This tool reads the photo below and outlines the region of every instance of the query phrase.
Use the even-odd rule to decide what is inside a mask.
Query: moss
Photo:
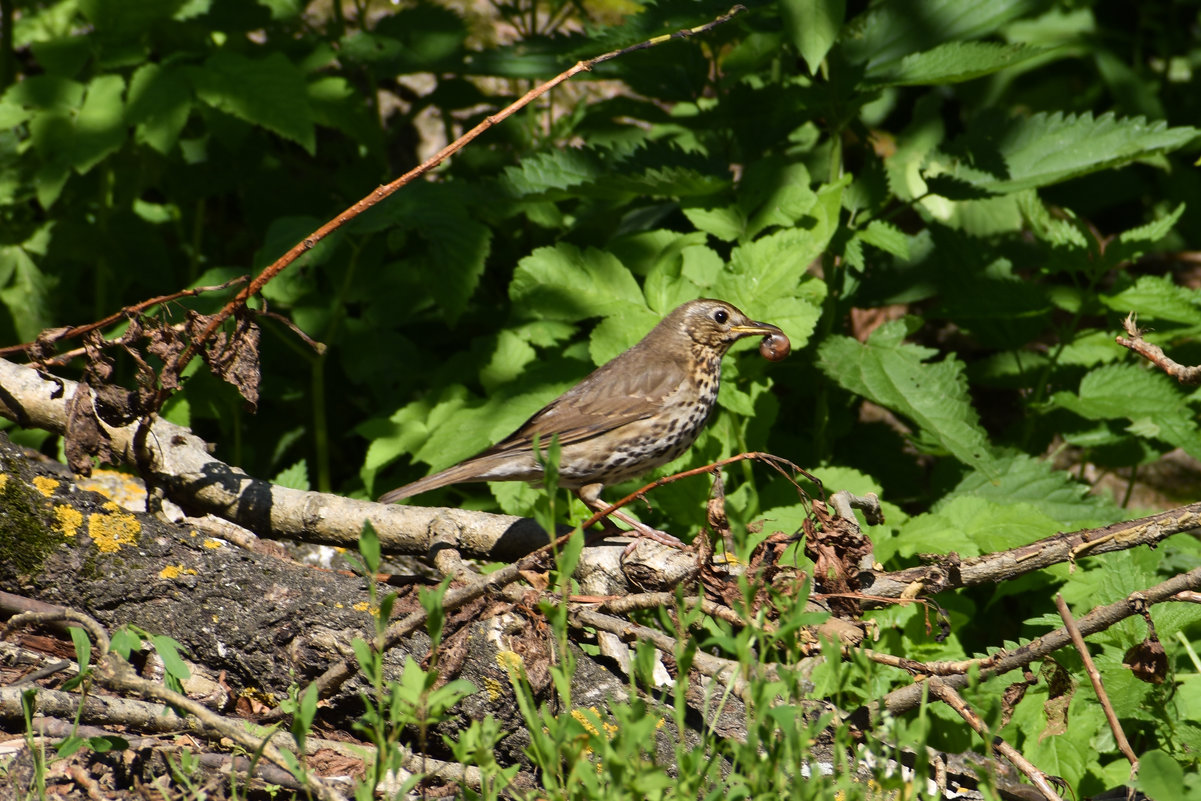
[[[41,494],[31,486],[13,466],[10,459],[3,459],[3,467],[6,480],[0,483],[0,553],[5,555],[3,561],[22,578],[39,572],[46,558],[63,544],[63,535],[56,531],[49,518],[47,504]]]

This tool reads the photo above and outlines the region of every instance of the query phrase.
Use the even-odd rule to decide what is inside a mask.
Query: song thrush
[[[512,480],[538,484],[544,475],[534,453],[534,435],[544,450],[556,434],[561,447],[559,485],[576,491],[584,503],[597,512],[608,507],[599,497],[602,488],[642,474],[680,456],[693,442],[713,410],[718,392],[722,358],[732,344],[743,337],[764,335],[764,355],[775,360],[787,352],[788,340],[777,326],[748,319],[739,309],[721,300],[699,299],[678,306],[638,343],[599,368],[534,415],[510,436],[478,455],[449,468],[384,494],[378,501],[387,503],[455,483]],[[612,515],[634,527],[638,534],[679,546],[679,541],[617,511]]]

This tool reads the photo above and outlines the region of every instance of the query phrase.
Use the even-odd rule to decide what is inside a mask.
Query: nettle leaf
[[[1160,276],[1141,276],[1133,285],[1111,296],[1101,296],[1100,301],[1111,309],[1124,312],[1136,312],[1140,318],[1146,317],[1191,325],[1201,325],[1201,292],[1177,285],[1171,278]]]
[[[904,556],[911,556],[917,553],[945,553],[954,551],[965,557],[1003,550],[1038,540],[1056,533],[1060,527],[1060,523],[1026,502],[1000,503],[982,497],[960,496],[940,504],[937,511],[916,516],[905,523],[894,541],[896,552]]]
[[[1130,420],[1132,430],[1143,436],[1158,439],[1183,449],[1195,458],[1201,458],[1201,434],[1195,426],[1195,415],[1182,391],[1165,375],[1127,364],[1098,367],[1082,379],[1078,394],[1058,392],[1051,399],[1052,404],[1091,420]]]
[[[786,32],[806,63],[811,74],[816,73],[826,55],[836,41],[846,13],[846,0],[784,0],[780,7]]]
[[[1170,128],[1164,121],[1149,122],[1141,117],[1119,119],[1110,112],[1096,119],[1090,114],[1072,115],[1039,113],[1027,118],[1015,117],[1000,121],[995,114],[985,114],[948,148],[958,156],[947,157],[950,174],[991,192],[1006,193],[1053,184],[1103,169],[1115,168],[1154,155],[1177,149],[1191,142],[1198,135],[1198,129],[1186,126]]]
[[[519,197],[542,194],[551,190],[563,190],[593,182],[602,174],[601,166],[591,152],[580,148],[564,148],[524,157],[519,164],[505,168],[501,183],[508,191]]]
[[[311,487],[306,461],[302,459],[280,472],[273,479],[273,483],[277,485],[303,491],[309,491]]]
[[[868,226],[856,232],[855,236],[865,242],[901,259],[907,260],[909,256],[909,241],[907,236],[895,226],[881,220],[873,220]]]
[[[985,42],[949,42],[919,53],[911,53],[898,61],[878,66],[868,71],[868,83],[874,87],[914,85],[932,85],[962,82],[984,76],[1049,53],[1050,49],[1020,44],[1004,44]]]
[[[990,476],[997,475],[996,456],[969,398],[963,363],[950,357],[938,363],[925,362],[937,351],[902,342],[907,330],[904,321],[894,321],[879,327],[864,344],[848,337],[831,337],[819,347],[819,368],[846,390],[862,396],[913,421],[924,436],[964,463]]]
[[[599,316],[609,316],[621,311],[629,304],[646,308],[645,299],[632,273],[609,253],[593,248],[582,251],[570,244],[561,243],[555,246],[539,248],[519,262],[509,289],[510,297],[516,307],[533,317],[573,321]]]
[[[793,228],[776,232],[735,248],[732,252],[727,270],[721,274],[714,284],[714,291],[718,296],[744,308],[773,297],[792,296],[805,277],[809,265],[822,254],[828,242],[823,232],[812,229]]]
[[[811,179],[808,169],[801,163],[781,165],[770,159],[758,163],[748,170],[739,188],[739,206],[748,218],[743,238],[753,238],[771,226],[794,226],[813,209],[818,199],[817,195],[810,187]]]
[[[687,208],[683,210],[684,214],[697,230],[710,234],[722,241],[733,242],[739,239],[745,232],[747,225],[746,215],[736,206],[709,208]]]
[[[1126,231],[1119,235],[1116,242],[1111,243],[1106,249],[1105,256],[1109,263],[1116,264],[1137,259],[1147,250],[1147,246],[1155,243],[1167,236],[1185,211],[1186,204],[1182,202],[1172,212],[1149,223]]]
[[[1078,528],[1103,525],[1123,519],[1122,511],[1109,496],[1091,494],[1088,486],[1072,480],[1070,474],[1062,470],[1056,470],[1050,462],[1024,454],[1015,454],[998,458],[994,465],[995,473],[991,476],[978,471],[969,474],[941,501],[933,509],[939,512],[944,504],[955,498],[968,496],[982,498],[998,504],[1028,504],[1063,527]]]
[[[301,71],[279,52],[274,52],[262,59],[252,59],[238,53],[222,50],[210,57],[202,67],[193,68],[188,71],[199,98],[213,107],[278,134],[299,144],[312,155],[315,151],[315,133],[312,113],[308,101],[305,80]]]
[[[876,70],[909,54],[928,50],[946,41],[978,38],[991,34],[1005,24],[1043,7],[1037,0],[903,0],[875,5],[849,23],[843,41],[843,48],[852,63],[866,63],[869,70]]]

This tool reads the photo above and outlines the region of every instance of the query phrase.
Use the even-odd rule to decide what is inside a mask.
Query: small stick
[[[647,492],[682,479],[710,472],[740,461],[755,460],[766,462],[787,478],[799,490],[799,486],[784,469],[785,465],[821,487],[821,482],[814,476],[786,459],[765,452],[746,452],[702,466],[657,479],[647,484],[603,510],[596,513],[581,525],[581,529],[586,529],[621,508],[636,500]]]
[[[1189,384],[1201,383],[1201,366],[1186,366],[1178,363],[1166,355],[1160,347],[1143,339],[1141,330],[1136,327],[1136,315],[1132,311],[1123,322],[1123,326],[1130,338],[1120,336],[1114,337],[1117,343],[1139,354],[1182,383]]]
[[[53,337],[52,341],[73,338],[110,325],[131,314],[138,313],[152,306],[209,292],[219,291],[248,281],[250,276],[238,276],[222,284],[188,289],[148,299],[124,308],[100,320],[61,331]],[[34,342],[0,348],[0,357],[5,357],[11,354],[28,350],[38,344]]]
[[[1037,768],[1012,746],[999,737],[992,737],[991,748],[1025,774],[1048,801],[1063,801],[1051,786],[1045,773]],[[991,738],[988,726],[971,708],[969,704],[948,684],[936,677],[927,682],[931,695],[940,699],[959,714],[971,728],[987,741]]]
[[[1119,749],[1131,764],[1132,774],[1137,772],[1139,762],[1126,737],[1103,685],[1100,674],[1087,648],[1083,637],[1072,615],[1061,594],[1057,593],[1055,597],[1055,603],[1073,644],[1080,655],[1088,676],[1104,711],[1105,716],[1113,733]]]

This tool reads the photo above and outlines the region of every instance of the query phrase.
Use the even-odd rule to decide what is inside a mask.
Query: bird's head
[[[663,323],[684,334],[694,342],[704,347],[715,349],[723,353],[735,342],[745,337],[754,336],[783,335],[781,329],[774,325],[752,320],[730,303],[713,299],[699,299],[680,305]]]

